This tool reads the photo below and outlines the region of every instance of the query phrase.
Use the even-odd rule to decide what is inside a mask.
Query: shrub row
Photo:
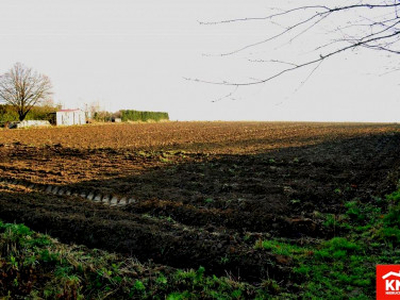
[[[169,120],[169,116],[167,112],[155,112],[147,111],[127,110],[121,110],[121,117],[122,121],[142,121],[144,122],[150,120],[158,121],[165,120]]]
[[[54,125],[56,117],[54,113],[59,109],[57,107],[49,106],[34,106],[31,110],[26,116],[25,120],[47,120]],[[7,122],[18,121],[18,115],[14,107],[10,105],[5,104],[0,106],[0,124],[3,124]]]

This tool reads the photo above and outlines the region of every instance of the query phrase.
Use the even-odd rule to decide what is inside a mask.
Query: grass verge
[[[256,285],[237,281],[227,277],[219,277],[206,275],[204,267],[200,267],[196,270],[183,270],[147,263],[141,263],[131,258],[108,252],[75,245],[65,245],[50,237],[33,231],[21,224],[0,223],[0,297],[7,299],[32,298],[59,299],[103,299],[107,298],[120,299],[134,298],[139,299],[223,299],[270,298],[283,299],[294,298],[317,299],[373,299],[375,294],[375,268],[377,264],[400,264],[400,189],[384,198],[374,198],[367,202],[355,199],[344,204],[344,212],[339,215],[323,214],[324,226],[333,228],[338,234],[333,239],[305,242],[300,240],[292,241],[274,238],[256,241],[254,247],[260,251],[267,251],[279,257],[282,262],[290,262],[294,266],[288,279],[283,282],[279,282],[266,278]]]
[[[34,232],[24,225],[0,222],[0,298],[11,299],[27,298],[32,299],[126,299],[130,298],[143,299],[179,299],[212,298],[222,299],[257,298],[267,298],[267,292],[246,283],[238,282],[226,277],[206,276],[204,267],[200,267],[196,270],[182,270],[151,264],[153,263],[142,264],[135,260],[104,251],[73,245],[65,245],[48,236]]]
[[[293,269],[293,278],[297,278],[294,285],[298,288],[301,298],[312,299],[375,299],[375,277],[377,264],[400,264],[400,189],[382,199],[374,198],[367,202],[362,202],[356,199],[344,204],[345,212],[339,215],[328,215],[323,216],[325,220],[324,225],[330,227],[341,234],[329,240],[324,240],[314,244],[300,244],[281,240],[258,240],[255,244],[255,248],[264,249],[292,260],[297,265]],[[285,288],[279,287],[282,291]]]

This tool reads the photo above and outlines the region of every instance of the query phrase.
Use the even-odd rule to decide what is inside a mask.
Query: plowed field
[[[267,277],[280,281],[296,280],[290,275],[293,262],[284,256],[254,248],[256,240],[274,238],[301,244],[330,238],[338,234],[336,230],[323,225],[322,215],[344,213],[343,203],[356,198],[363,201],[392,192],[398,183],[400,166],[400,126],[388,124],[269,123],[185,122],[155,124],[121,124],[97,126],[0,131],[0,206],[0,220],[24,223],[36,230],[46,232],[62,241],[82,244],[134,256],[143,261],[151,260],[157,263],[180,268],[197,268],[201,265],[211,274],[230,274],[233,278],[253,283],[260,282]],[[79,197],[81,193],[113,197],[135,199],[133,203],[113,207]],[[58,186],[69,194],[55,195],[44,192],[47,185]]]

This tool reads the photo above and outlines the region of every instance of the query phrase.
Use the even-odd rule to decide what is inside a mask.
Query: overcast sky
[[[264,39],[276,33],[288,24],[289,19],[279,19],[279,24],[262,21],[232,23],[220,25],[202,25],[198,22],[214,21],[245,17],[260,17],[270,14],[269,7],[283,8],[293,5],[299,1],[221,0],[192,1],[188,0],[78,0],[1,0],[0,5],[0,73],[6,72],[16,62],[20,62],[50,77],[54,86],[54,101],[63,104],[65,108],[74,108],[97,102],[105,109],[111,111],[126,109],[169,111],[171,120],[267,120],[348,121],[380,121],[391,122],[399,120],[400,105],[398,72],[380,76],[396,60],[376,52],[372,53],[365,51],[346,53],[325,62],[309,77],[312,68],[291,73],[265,84],[239,89],[190,81],[184,78],[200,79],[208,81],[248,82],[258,78],[266,78],[277,70],[276,64],[255,61],[259,60],[282,59],[287,61],[302,62],[310,56],[308,47],[326,41],[330,23],[324,24],[309,35],[290,44],[279,41],[259,46],[228,56],[219,56]],[[232,96],[213,102],[233,92]]]

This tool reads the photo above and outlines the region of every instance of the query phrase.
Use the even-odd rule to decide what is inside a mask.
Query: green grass
[[[304,241],[272,238],[266,240],[258,239],[254,245],[254,251],[266,251],[273,255],[283,257],[290,262],[291,271],[286,282],[277,282],[271,278],[260,278],[260,283],[254,285],[233,280],[231,278],[206,275],[205,269],[201,266],[196,270],[184,270],[139,263],[133,259],[128,259],[113,253],[77,246],[70,246],[62,244],[48,236],[34,232],[24,225],[4,223],[0,221],[0,296],[6,299],[23,298],[38,298],[51,299],[60,298],[83,299],[89,298],[150,299],[229,299],[264,298],[285,299],[293,298],[316,299],[373,299],[375,294],[375,269],[377,264],[400,264],[400,189],[383,199],[374,198],[367,202],[363,202],[357,199],[344,203],[344,213],[339,215],[329,214],[318,214],[323,224],[339,233],[329,240]],[[221,262],[229,263],[226,257],[221,257]]]
[[[375,299],[375,269],[377,264],[395,264],[400,263],[400,189],[384,199],[375,198],[365,204],[357,199],[343,204],[347,211],[343,214],[336,216],[332,214],[325,215],[323,225],[345,233],[329,240],[321,240],[318,244],[301,246],[281,240],[258,240],[255,244],[255,248],[264,249],[277,255],[282,255],[292,259],[295,263],[293,273],[298,275],[297,284],[302,298],[311,299]]]
[[[142,264],[132,259],[128,259],[118,255],[95,249],[90,249],[80,246],[71,246],[60,243],[48,236],[34,232],[24,225],[0,222],[0,298],[9,299],[21,298],[68,299],[104,299],[108,298],[127,299],[131,298],[138,299],[229,299],[258,298],[262,299],[268,297],[265,291],[249,284],[235,281],[226,277],[206,276],[203,266],[196,270],[182,270],[148,264]]]

